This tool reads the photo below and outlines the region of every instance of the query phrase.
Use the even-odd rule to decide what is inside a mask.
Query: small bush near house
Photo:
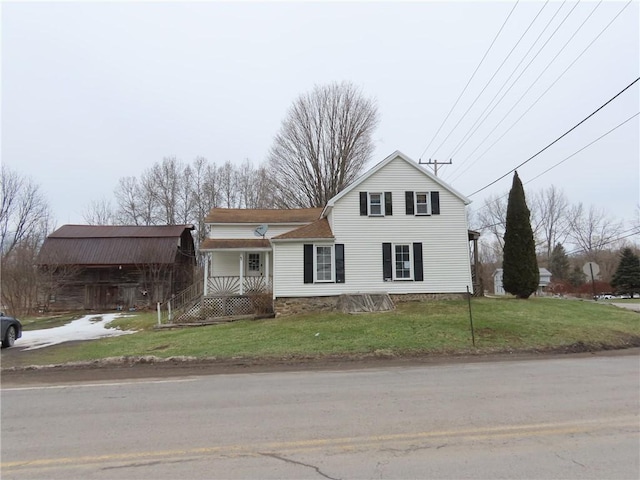
[[[269,293],[262,293],[258,292],[256,293],[250,293],[249,296],[254,312],[258,315],[264,315],[273,313],[273,304],[272,295]]]

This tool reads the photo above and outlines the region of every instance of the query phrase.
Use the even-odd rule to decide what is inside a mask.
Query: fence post
[[[159,327],[161,324],[161,306],[160,302],[157,302],[157,323]]]
[[[169,300],[167,301],[168,319],[169,323],[172,323],[172,313],[171,300]]]

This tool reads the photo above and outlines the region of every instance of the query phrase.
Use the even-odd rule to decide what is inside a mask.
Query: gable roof
[[[287,232],[272,238],[271,241],[286,240],[309,239],[333,239],[334,237],[328,221],[326,218],[322,218],[312,223]]]
[[[248,223],[253,224],[269,223],[273,224],[280,223],[286,224],[307,223],[313,222],[319,218],[323,209],[319,208],[285,209],[240,209],[212,208],[205,219],[205,223],[213,223],[236,224]]]
[[[444,189],[448,191],[458,198],[467,206],[472,201],[460,193],[448,184],[430,172],[424,167],[401,152],[397,150],[377,164],[355,180],[352,184],[330,199],[322,212],[322,216],[327,215],[327,209],[332,208],[336,202],[353,190],[388,164],[398,158],[404,161],[436,183]]]
[[[194,226],[189,224],[183,225],[140,226],[100,225],[64,225],[48,236],[48,238],[125,238],[180,237],[185,229],[194,230]]]
[[[183,232],[193,230],[193,225],[147,226],[102,226],[80,225],[64,225],[47,237],[39,251],[37,265],[81,265],[102,266],[148,264],[171,264],[175,262]]]

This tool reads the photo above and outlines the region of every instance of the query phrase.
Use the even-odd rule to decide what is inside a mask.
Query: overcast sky
[[[137,176],[167,155],[189,162],[200,155],[217,164],[250,160],[256,165],[265,160],[273,138],[294,98],[320,84],[348,80],[376,99],[381,121],[375,135],[374,165],[397,149],[415,159],[453,160],[453,165],[440,167],[439,175],[461,193],[469,196],[523,162],[596,110],[640,75],[639,1],[625,2],[478,2],[220,2],[2,3],[2,163],[40,183],[58,223],[84,223],[82,215],[92,200],[111,199],[119,177]],[[599,205],[618,218],[631,220],[640,201],[639,116],[540,177],[533,179],[640,111],[640,81],[555,145],[518,170],[528,192],[554,185],[563,190],[570,202]],[[486,195],[506,193],[511,186],[511,175],[471,197],[478,208]],[[435,135],[479,64],[479,69],[447,121]],[[488,51],[503,23],[504,28]]]

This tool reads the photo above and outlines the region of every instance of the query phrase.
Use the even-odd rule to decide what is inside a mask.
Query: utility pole
[[[447,162],[442,162],[437,160],[433,160],[433,162],[430,158],[428,162],[423,162],[419,159],[419,164],[433,165],[434,173],[437,178],[438,175],[438,165],[451,165],[452,163],[452,159],[451,159]]]

